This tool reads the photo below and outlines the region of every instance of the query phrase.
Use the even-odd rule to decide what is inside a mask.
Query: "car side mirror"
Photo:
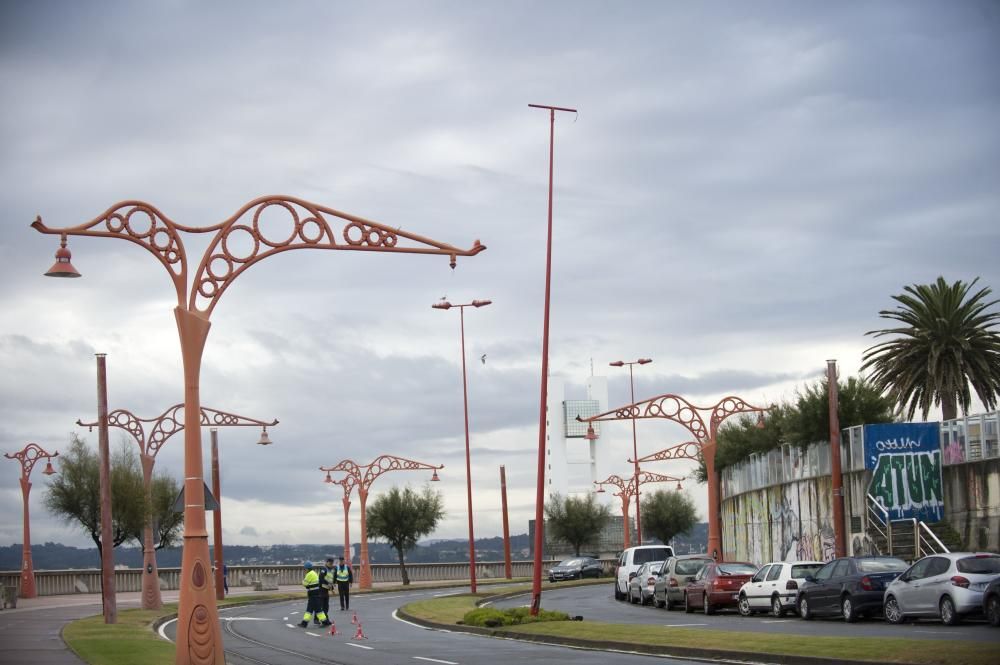
[[[810,575],[811,576],[807,576],[803,579],[807,582],[813,583],[817,582],[815,577]]]

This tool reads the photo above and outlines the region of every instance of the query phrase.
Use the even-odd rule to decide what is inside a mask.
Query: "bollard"
[[[335,636],[337,635],[337,631],[335,621],[331,621],[331,624],[329,634],[331,636]]]

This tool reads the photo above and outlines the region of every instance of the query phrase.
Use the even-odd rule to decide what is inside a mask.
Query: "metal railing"
[[[950,553],[950,549],[941,542],[927,524],[921,521],[914,537],[920,552],[924,552],[927,554]]]
[[[866,494],[867,504],[869,539],[880,553],[891,556],[895,555],[893,536],[894,526],[907,525],[908,530],[912,530],[913,546],[913,559],[915,560],[927,555],[950,552],[949,548],[944,545],[925,522],[914,518],[891,520],[888,511],[873,495]],[[881,552],[880,539],[886,543],[887,552]]]
[[[879,543],[878,537],[880,537],[886,542],[889,556],[893,553],[892,533],[891,522],[888,511],[881,503],[870,494],[866,493],[867,515],[867,522],[869,530],[876,532],[872,539],[874,544],[878,549]]]

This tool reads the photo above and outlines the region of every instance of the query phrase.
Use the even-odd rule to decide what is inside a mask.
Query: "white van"
[[[623,551],[618,559],[615,572],[615,584],[614,595],[616,600],[624,600],[628,592],[628,586],[631,578],[642,564],[654,561],[663,561],[674,556],[672,547],[664,545],[644,545],[627,548]]]

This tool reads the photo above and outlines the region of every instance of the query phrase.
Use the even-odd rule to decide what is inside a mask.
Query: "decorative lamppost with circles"
[[[51,463],[52,458],[58,456],[58,451],[50,454],[35,443],[29,443],[21,451],[11,454],[4,454],[7,459],[15,459],[21,464],[21,472],[20,483],[23,501],[23,538],[20,598],[31,599],[37,597],[31,550],[30,535],[29,496],[31,487],[30,476],[32,470],[37,461],[42,458],[47,458],[46,468],[41,472],[46,475],[52,475],[56,472]]]
[[[677,482],[677,490],[682,489],[681,482],[686,479],[646,471],[642,471],[626,479],[614,473],[602,481],[594,481],[598,488],[594,493],[605,493],[604,486],[606,484],[615,486],[620,490],[613,495],[620,498],[623,521],[624,534],[623,549],[627,549],[631,546],[629,533],[630,529],[629,508],[632,499],[638,497],[638,487],[643,484],[663,482]]]

